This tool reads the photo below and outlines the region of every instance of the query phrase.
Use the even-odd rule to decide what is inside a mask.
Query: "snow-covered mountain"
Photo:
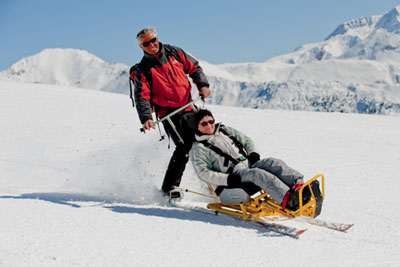
[[[303,45],[291,53],[273,58],[263,63],[243,63],[214,65],[204,61],[200,61],[210,81],[213,94],[210,100],[213,104],[266,109],[278,109],[389,114],[400,113],[400,41],[400,5],[383,15],[356,19],[339,25],[324,41]],[[129,90],[128,81],[128,66],[121,64],[110,64],[85,51],[69,49],[46,49],[38,54],[21,60],[7,70],[0,73],[0,79],[5,80],[59,84],[127,94]]]
[[[214,84],[218,84],[219,91],[215,91],[213,96],[215,103],[229,105],[263,108],[330,111],[387,114],[400,113],[400,46],[400,5],[384,15],[358,19],[347,22],[341,25],[322,42],[303,45],[291,53],[273,58],[263,63],[225,64],[217,66],[236,77],[235,83],[208,73]]]
[[[14,81],[51,84],[64,85],[82,88],[87,88],[118,93],[126,93],[127,89],[127,66],[120,63],[108,63],[92,54],[87,51],[74,49],[63,49],[57,48],[55,49],[45,49],[35,55],[22,59],[13,65],[7,70],[0,72],[0,79]]]

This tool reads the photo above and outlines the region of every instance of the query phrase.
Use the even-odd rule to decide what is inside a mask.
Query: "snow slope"
[[[60,86],[23,83],[0,82],[0,226],[0,265],[9,266],[231,266],[398,266],[400,262],[399,245],[400,232],[399,228],[400,214],[396,212],[398,191],[397,182],[400,169],[400,117],[388,116],[290,111],[261,110],[205,105],[215,113],[216,119],[241,130],[253,138],[265,157],[270,156],[281,158],[310,178],[319,172],[326,176],[326,197],[320,219],[356,224],[347,234],[295,222],[281,222],[308,229],[298,240],[261,229],[231,218],[185,211],[168,206],[158,192],[171,151],[167,149],[168,141],[158,142],[160,136],[156,130],[144,135],[139,132],[139,122],[127,96]],[[207,192],[189,164],[183,178],[182,187],[202,192]],[[208,199],[186,193],[185,201],[205,204]]]

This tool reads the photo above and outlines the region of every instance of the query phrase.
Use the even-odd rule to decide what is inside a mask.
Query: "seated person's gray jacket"
[[[190,158],[193,164],[195,172],[200,179],[207,183],[215,185],[221,185],[225,186],[228,185],[228,170],[236,165],[232,162],[230,160],[228,166],[224,166],[226,158],[200,142],[205,140],[209,143],[220,149],[220,150],[236,159],[242,158],[243,161],[239,163],[248,169],[248,163],[247,159],[243,159],[243,155],[239,153],[239,149],[230,138],[220,131],[220,127],[224,129],[229,134],[237,139],[243,146],[248,155],[253,152],[257,152],[253,142],[250,138],[237,130],[224,125],[217,124],[215,132],[213,135],[195,135],[196,140],[193,144],[190,154]]]

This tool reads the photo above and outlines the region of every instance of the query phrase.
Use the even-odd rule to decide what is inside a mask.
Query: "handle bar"
[[[181,107],[173,112],[162,118],[154,122],[153,123],[154,127],[155,126],[160,123],[164,121],[165,120],[170,120],[170,117],[174,116],[176,114],[185,109],[189,106],[192,106],[192,108],[195,108],[194,105],[195,102],[201,99],[204,101],[203,97],[201,96],[199,96],[192,101]],[[142,132],[144,132],[143,126],[140,130]]]

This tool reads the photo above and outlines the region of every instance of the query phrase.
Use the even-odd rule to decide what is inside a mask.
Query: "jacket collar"
[[[221,124],[219,122],[217,125],[216,123],[214,134],[209,135],[205,134],[201,134],[197,129],[195,136],[196,141],[206,141],[212,138],[217,134],[219,134],[220,130],[220,128]]]
[[[164,46],[160,41],[159,43],[159,51],[154,55],[148,54],[147,52],[143,51],[144,53],[144,58],[147,60],[152,61],[157,60],[158,62],[160,58],[165,54]]]

